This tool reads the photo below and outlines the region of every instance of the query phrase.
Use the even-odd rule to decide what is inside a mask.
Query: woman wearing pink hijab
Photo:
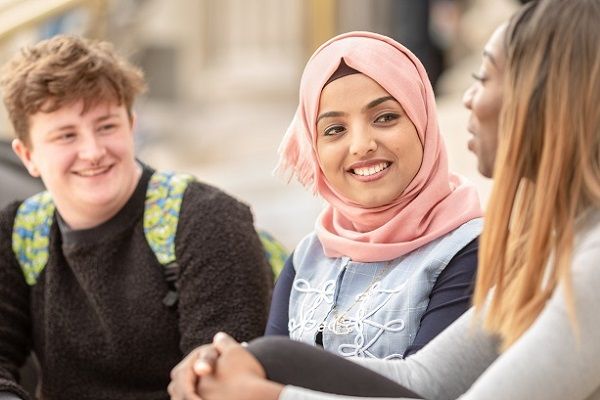
[[[416,352],[469,308],[477,262],[478,238],[482,228],[481,209],[475,188],[448,170],[446,150],[438,126],[433,90],[421,63],[408,49],[390,38],[370,32],[352,32],[335,37],[321,46],[308,61],[301,80],[299,106],[280,147],[279,173],[289,172],[306,187],[323,198],[327,205],[316,221],[315,230],[301,241],[288,261],[275,287],[266,335],[280,335],[323,348],[342,357],[400,359]],[[172,372],[171,398],[197,399],[193,389],[197,379],[190,366],[195,361],[191,355]]]
[[[301,80],[299,107],[280,147],[279,172],[290,171],[302,184],[322,197],[328,203],[315,224],[315,231],[304,238],[294,251],[276,285],[266,334],[287,336],[325,349],[344,357],[403,358],[417,351],[469,308],[473,277],[476,269],[477,238],[482,227],[481,212],[476,189],[448,170],[446,150],[439,131],[432,88],[422,65],[410,51],[390,38],[370,32],[352,32],[335,37],[321,46],[308,61]]]
[[[600,312],[600,270],[597,263],[600,256],[600,71],[600,2],[596,0],[542,0],[528,3],[510,21],[497,29],[485,46],[476,81],[465,94],[465,105],[471,112],[469,129],[476,136],[468,146],[477,154],[481,173],[494,175],[494,190],[483,235],[473,307],[416,354],[404,360],[357,359],[347,360],[312,346],[279,337],[259,338],[245,348],[223,332],[216,335],[212,343],[193,351],[185,360],[195,360],[192,370],[200,376],[198,390],[203,400],[295,400],[357,400],[371,398],[405,399],[417,396],[406,388],[420,394],[419,399],[545,399],[600,400]],[[190,377],[188,367],[175,368],[169,392],[174,399],[198,400],[197,396],[180,389],[183,376],[192,384],[199,382]]]

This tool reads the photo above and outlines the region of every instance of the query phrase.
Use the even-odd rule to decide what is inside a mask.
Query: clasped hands
[[[171,382],[167,388],[172,400],[277,400],[283,386],[267,380],[264,369],[252,354],[227,334],[220,332],[214,336],[212,343],[198,347],[188,354],[171,372]]]

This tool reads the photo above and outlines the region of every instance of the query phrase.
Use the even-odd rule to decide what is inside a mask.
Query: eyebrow
[[[485,49],[483,51],[483,56],[488,58],[492,64],[496,67],[498,67],[497,63],[494,57],[491,52]]]
[[[396,100],[393,96],[385,96],[380,98],[379,98],[372,101],[365,106],[361,111],[366,111],[375,107],[380,104],[389,100],[397,101]]]
[[[393,96],[385,96],[374,100],[368,103],[367,105],[363,107],[361,111],[364,112],[375,107],[380,104],[390,100],[396,101]],[[327,112],[320,115],[317,119],[316,123],[318,123],[321,119],[326,118],[337,117],[345,115],[345,113],[336,111],[330,111],[332,112]]]
[[[66,125],[60,126],[53,128],[48,131],[49,133],[58,131],[69,130],[74,128],[76,126],[72,124],[68,124]]]
[[[332,111],[331,112],[327,112],[320,115],[319,116],[317,119],[316,123],[318,123],[321,119],[326,118],[337,117],[345,115],[346,114],[342,112]]]
[[[116,113],[109,113],[99,117],[94,120],[95,123],[101,122],[108,119],[109,119],[120,116]]]
[[[75,129],[76,125],[72,124],[69,124],[65,125],[59,126],[55,128],[51,128],[48,132],[49,134],[54,132],[58,132],[62,131]],[[99,117],[94,120],[94,123],[99,123],[106,120],[110,119],[114,117],[118,117],[118,114],[114,113],[110,113]]]

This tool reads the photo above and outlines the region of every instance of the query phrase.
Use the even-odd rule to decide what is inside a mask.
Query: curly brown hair
[[[83,100],[83,113],[93,106],[106,101],[115,101],[120,105],[124,104],[131,118],[132,107],[135,97],[146,90],[146,85],[142,71],[117,54],[110,43],[90,40],[74,36],[60,35],[47,40],[43,40],[32,46],[24,48],[3,67],[0,76],[0,85],[4,101],[17,138],[29,145],[29,117],[38,112],[52,112],[64,106]]]

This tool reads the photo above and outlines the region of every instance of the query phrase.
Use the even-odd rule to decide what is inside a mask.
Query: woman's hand
[[[168,387],[168,392],[172,400],[201,400],[201,397],[195,392],[201,377],[212,373],[216,364],[219,354],[213,343],[198,347],[191,352],[171,371],[171,381]]]
[[[197,361],[195,369],[208,370],[212,373],[202,375],[198,385],[198,391],[203,400],[277,400],[284,386],[267,381],[264,369],[251,353],[229,336],[223,333],[218,333],[213,340],[213,350],[202,352],[202,359]]]

